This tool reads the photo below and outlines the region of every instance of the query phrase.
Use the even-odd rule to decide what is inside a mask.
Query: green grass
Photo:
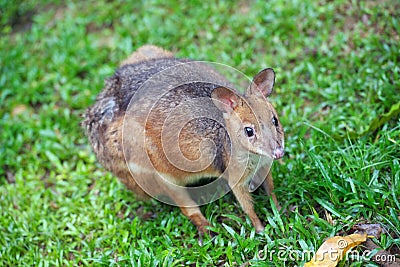
[[[308,250],[316,250],[326,237],[347,233],[359,222],[380,223],[385,230],[377,244],[393,253],[400,253],[400,118],[394,118],[375,131],[356,139],[335,140],[331,137],[352,130],[362,132],[373,119],[390,110],[391,106],[400,101],[400,6],[396,0],[377,3],[373,1],[269,1],[204,3],[200,1],[175,2],[155,1],[98,1],[54,1],[0,1],[0,266],[238,266],[245,263],[255,266],[301,266],[306,260],[282,261],[282,255],[272,254],[263,260],[264,251],[282,250],[283,256]],[[138,47],[147,43],[152,43],[173,51],[179,56],[214,61],[232,66],[251,76],[266,67],[273,67],[277,74],[276,88],[272,100],[278,111],[286,132],[286,155],[282,162],[276,162],[273,167],[278,198],[282,205],[293,212],[279,213],[271,207],[269,200],[260,192],[255,195],[257,213],[267,225],[264,233],[257,235],[232,194],[201,208],[218,234],[214,239],[206,238],[203,246],[198,245],[196,229],[176,208],[154,201],[147,203],[139,201],[98,164],[79,125],[81,113],[91,104],[102,87],[104,79],[112,75],[119,63]],[[379,266],[366,259],[343,262],[341,266]],[[327,222],[326,213],[332,217],[333,225]]]

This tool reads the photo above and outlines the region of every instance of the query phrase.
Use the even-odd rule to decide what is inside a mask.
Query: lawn
[[[0,0],[0,266],[301,266],[307,261],[301,257],[303,251],[315,251],[329,236],[350,234],[358,223],[378,223],[385,231],[373,242],[391,254],[400,254],[400,120],[398,114],[400,98],[400,4],[397,0],[377,1],[335,1],[289,0],[219,2],[197,1],[14,1]],[[112,75],[119,63],[137,48],[148,42],[172,51],[178,56],[224,63],[252,76],[265,67],[273,67],[278,75],[271,100],[277,109],[286,134],[285,157],[273,165],[277,197],[286,212],[277,212],[263,192],[256,192],[254,197],[258,215],[266,224],[265,232],[257,234],[231,193],[201,209],[217,234],[216,238],[205,237],[203,247],[198,244],[196,229],[178,209],[156,201],[140,202],[114,177],[99,165],[80,125],[81,115],[104,86],[104,79]],[[340,266],[380,266],[369,259],[370,257],[355,257],[342,261]],[[377,118],[385,119],[376,125]]]

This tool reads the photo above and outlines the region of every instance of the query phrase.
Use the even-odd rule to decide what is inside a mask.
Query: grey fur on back
[[[94,123],[98,121],[105,122],[115,116],[123,115],[132,97],[143,84],[146,81],[155,74],[180,63],[187,62],[188,60],[177,59],[173,58],[167,58],[163,59],[153,59],[135,64],[124,65],[116,71],[114,75],[105,81],[105,87],[101,93],[97,96],[95,104],[87,110],[83,124],[90,127]]]
[[[157,104],[153,112],[149,116],[155,115],[156,123],[163,123],[166,117],[161,114],[167,114],[181,103],[196,98],[208,98],[208,102],[205,103],[206,109],[211,115],[203,118],[198,118],[190,122],[190,127],[187,128],[192,134],[201,138],[206,138],[212,140],[216,146],[214,166],[222,172],[225,168],[223,161],[230,148],[226,146],[229,137],[224,129],[222,112],[216,108],[211,99],[211,94],[214,89],[221,85],[227,86],[230,85],[228,81],[211,67],[203,63],[198,63],[185,59],[168,58],[157,58],[139,62],[132,64],[124,65],[117,70],[114,75],[106,80],[105,88],[98,96],[94,105],[87,110],[84,121],[82,123],[86,130],[91,144],[101,163],[110,169],[112,168],[110,163],[102,159],[107,157],[107,148],[103,145],[108,141],[109,127],[112,123],[124,116],[130,102],[132,98],[143,84],[156,74],[183,63],[191,63],[188,68],[183,70],[183,74],[171,78],[178,84],[183,81],[183,84],[171,90],[160,89],[165,95],[157,99]],[[116,137],[115,145],[117,150],[122,151],[122,141]],[[200,82],[203,80],[211,80],[217,83]],[[193,80],[196,82],[184,83],[189,80]],[[122,132],[122,125],[117,130]],[[209,118],[217,117],[216,120]],[[197,112],[194,109],[193,114]]]

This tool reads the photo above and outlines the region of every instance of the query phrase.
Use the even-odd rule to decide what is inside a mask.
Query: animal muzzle
[[[279,147],[275,149],[273,153],[273,158],[275,159],[279,159],[283,157],[284,153],[284,149],[281,147]]]

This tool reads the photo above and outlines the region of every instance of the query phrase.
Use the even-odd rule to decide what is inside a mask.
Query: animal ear
[[[224,113],[231,114],[232,112],[238,104],[239,100],[239,96],[233,91],[227,88],[223,87],[219,87],[215,89],[214,89],[211,95],[213,102],[219,110],[220,110]]]
[[[261,93],[264,97],[268,97],[272,92],[275,80],[275,73],[272,68],[268,68],[261,71],[254,77],[250,86],[247,91],[247,94],[252,94]]]

